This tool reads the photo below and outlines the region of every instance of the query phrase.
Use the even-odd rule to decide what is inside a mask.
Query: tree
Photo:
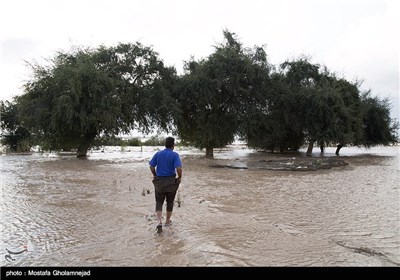
[[[294,131],[299,132],[297,128],[301,127],[305,139],[308,143],[307,155],[311,155],[314,143],[317,142],[321,148],[322,153],[325,146],[334,143],[338,143],[341,147],[344,143],[357,145],[362,137],[362,119],[360,111],[361,102],[358,85],[339,78],[329,72],[326,67],[322,67],[319,65],[312,64],[305,58],[298,59],[300,60],[282,63],[282,67],[286,78],[285,80],[291,91],[297,104],[297,109],[291,111],[297,111],[296,116],[297,120],[295,121],[296,127]]]
[[[245,50],[237,39],[235,34],[225,30],[224,34],[225,42],[217,46],[214,52],[206,59],[198,61],[192,60],[186,63],[185,69],[186,74],[181,77],[175,95],[180,104],[179,112],[175,119],[176,130],[182,140],[190,143],[196,147],[206,149],[206,156],[213,156],[213,149],[225,146],[233,142],[241,124],[244,120],[249,108],[255,99],[255,94],[260,83],[256,78],[262,76],[258,72],[263,67],[262,63],[266,62],[265,52],[260,47],[253,50]],[[255,62],[259,63],[258,67]]]
[[[296,60],[290,61],[286,61],[280,65],[285,77],[285,81],[295,101],[296,105],[295,111],[297,111],[295,115],[298,117],[295,123],[297,129],[300,128],[304,135],[305,140],[309,143],[307,155],[311,154],[312,148],[317,136],[317,131],[323,124],[319,127],[318,121],[321,116],[320,114],[323,113],[322,108],[317,108],[322,103],[315,102],[314,97],[317,90],[320,77],[320,65],[312,64],[308,58],[303,57]]]
[[[276,72],[269,76],[269,84],[262,92],[263,94],[262,101],[257,103],[260,106],[255,106],[257,112],[251,116],[246,133],[246,139],[249,146],[255,148],[260,148],[274,152],[275,149],[279,149],[281,153],[288,149],[296,150],[302,146],[304,137],[302,130],[302,124],[300,121],[298,106],[298,100],[295,94],[290,88],[283,73]]]
[[[337,144],[337,149],[336,154],[339,155],[339,150],[345,145],[352,145],[356,146],[360,145],[363,137],[362,113],[361,110],[361,97],[358,83],[352,83],[342,78],[338,78],[334,76],[329,77],[325,76],[330,82],[330,85],[333,89],[335,93],[339,95],[340,99],[340,106],[336,107],[337,111],[335,113],[337,121],[331,130],[331,137],[324,143],[329,144]]]
[[[135,128],[148,131],[157,122],[161,127],[165,127],[164,119],[154,110],[150,110],[151,98],[154,98],[154,86],[159,86],[165,72],[169,76],[173,76],[174,70],[166,68],[155,52],[151,48],[142,46],[139,42],[135,44],[120,44],[115,47],[107,48],[103,46],[96,49],[89,49],[77,48],[68,53],[58,53],[51,61],[49,66],[32,65],[34,76],[32,80],[25,85],[25,94],[17,98],[21,111],[21,120],[38,135],[42,135],[45,142],[51,149],[70,148],[77,148],[77,157],[85,156],[94,139],[100,135],[115,135],[128,132]],[[155,123],[151,122],[154,116]]]
[[[391,119],[390,114],[390,103],[388,99],[380,99],[377,97],[370,97],[370,91],[366,91],[362,96],[362,105],[364,133],[363,144],[367,147],[378,145],[388,145],[392,144],[397,143],[398,139],[396,132],[400,124]]]
[[[302,125],[305,138],[309,144],[306,154],[311,156],[313,143],[317,142],[323,152],[323,147],[328,144],[338,143],[337,156],[344,145],[363,145],[368,146],[381,144],[386,145],[397,142],[396,131],[398,124],[391,120],[388,100],[382,100],[370,97],[368,93],[361,96],[358,83],[351,83],[330,73],[327,69],[310,63],[304,58],[297,61],[286,62],[282,65],[286,72],[287,83],[298,100],[298,120]]]
[[[0,125],[2,132],[1,137],[2,135],[1,143],[9,148],[12,152],[26,152],[30,151],[31,145],[31,134],[28,129],[22,126],[18,118],[18,109],[16,103],[7,101],[1,101],[0,106]]]

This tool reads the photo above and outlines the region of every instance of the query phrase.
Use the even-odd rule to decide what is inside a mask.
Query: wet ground
[[[216,150],[214,159],[206,159],[203,152],[192,149],[176,149],[182,156],[184,175],[176,200],[171,226],[164,228],[160,235],[155,232],[154,195],[148,161],[153,153],[162,147],[111,149],[92,152],[87,160],[81,160],[72,156],[51,154],[1,155],[1,242],[2,266],[276,266],[400,266],[400,178],[399,147],[378,148],[370,150],[343,147],[340,158],[334,155],[334,149],[328,149],[323,157],[316,153],[309,159],[302,152],[286,155],[262,153],[240,147]],[[24,253],[10,256],[15,260],[6,259],[9,250],[15,252],[26,249]],[[323,168],[325,163],[330,163],[329,168]],[[300,165],[302,172],[296,170]]]

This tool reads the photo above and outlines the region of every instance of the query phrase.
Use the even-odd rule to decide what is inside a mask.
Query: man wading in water
[[[165,226],[169,226],[171,223],[171,217],[173,209],[174,199],[180,184],[182,177],[182,164],[178,153],[173,151],[174,149],[174,137],[167,137],[165,141],[165,149],[156,153],[149,162],[150,168],[153,175],[153,183],[155,188],[156,212],[158,222],[157,229],[158,233],[162,231],[162,208],[165,198],[167,203],[166,210],[167,212]]]

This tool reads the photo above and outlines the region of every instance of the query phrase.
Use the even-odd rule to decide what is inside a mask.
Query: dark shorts
[[[169,177],[155,177],[152,182],[155,188],[156,211],[162,211],[162,207],[164,202],[165,199],[167,203],[167,211],[172,212],[173,208],[174,198],[175,200],[176,193],[179,187],[179,183],[176,181],[175,176],[171,176]]]

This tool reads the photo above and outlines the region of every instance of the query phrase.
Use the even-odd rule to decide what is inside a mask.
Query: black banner
[[[289,277],[305,277],[318,279],[322,276],[347,277],[351,276],[364,277],[369,277],[374,276],[381,277],[385,274],[385,279],[390,279],[390,276],[400,275],[400,267],[352,267],[348,268],[326,267],[310,267],[306,268],[298,267],[1,267],[1,280],[26,279],[80,279],[84,280],[93,279],[134,279],[140,276],[150,277],[155,276],[180,278],[204,276],[239,277],[253,277],[257,275],[264,277],[272,276]]]

